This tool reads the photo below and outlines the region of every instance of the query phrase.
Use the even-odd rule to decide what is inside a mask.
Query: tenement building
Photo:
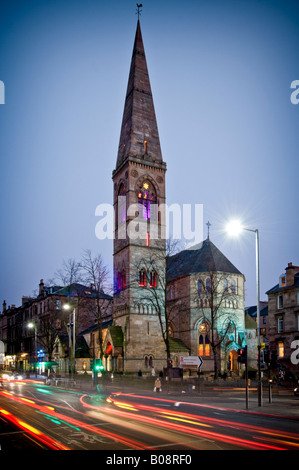
[[[267,291],[268,299],[268,336],[270,343],[270,350],[272,362],[277,364],[283,376],[290,374],[295,376],[299,376],[299,367],[298,363],[299,351],[299,266],[295,266],[289,262],[284,273],[279,276],[279,283]]]

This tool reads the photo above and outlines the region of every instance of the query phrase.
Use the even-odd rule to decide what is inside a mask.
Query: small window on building
[[[285,287],[286,285],[286,279],[285,275],[281,275],[279,279],[279,286],[281,287]]]
[[[231,281],[231,291],[234,295],[236,292],[236,282],[233,278]]]
[[[278,318],[278,333],[280,333],[284,332],[284,323],[283,318]]]
[[[279,342],[278,345],[278,357],[280,358],[284,357],[284,344],[283,342]]]
[[[283,308],[283,297],[284,296],[280,295],[278,297],[278,306],[279,310],[281,308]]]
[[[228,281],[229,280],[225,279],[223,281],[223,292],[228,292]]]

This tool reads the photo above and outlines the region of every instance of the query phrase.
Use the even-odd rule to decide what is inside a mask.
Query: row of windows
[[[197,292],[199,293],[203,293],[205,292],[210,293],[212,289],[211,281],[211,277],[207,277],[205,281],[201,279],[198,279],[197,284]],[[233,279],[230,280],[230,287],[228,279],[223,279],[222,285],[223,289],[223,292],[230,292],[236,295],[237,291],[236,281]]]
[[[139,286],[142,287],[146,287],[149,283],[149,287],[153,288],[157,287],[157,275],[156,271],[152,271],[149,273],[147,273],[145,269],[141,269],[139,273]]]
[[[139,270],[139,285],[140,287],[144,287],[148,286],[152,288],[156,288],[157,286],[157,273],[156,271],[152,271],[148,272],[144,269]],[[125,289],[126,285],[126,273],[124,269],[123,270],[117,273],[115,281],[115,292],[119,292],[124,289]]]

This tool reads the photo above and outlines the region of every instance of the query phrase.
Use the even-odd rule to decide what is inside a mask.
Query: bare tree
[[[39,339],[39,343],[43,345],[46,350],[48,354],[48,358],[50,362],[53,360],[54,349],[56,345],[59,331],[61,327],[61,311],[56,309],[56,307],[51,300],[51,305],[46,314],[45,314],[40,317],[38,335]]]
[[[81,261],[81,265],[85,278],[85,283],[90,285],[95,299],[95,302],[90,303],[90,308],[94,314],[98,329],[98,342],[100,349],[100,357],[102,358],[104,353],[103,348],[103,333],[102,326],[112,300],[105,292],[110,290],[109,279],[109,271],[107,267],[104,263],[101,255],[100,254],[93,256],[90,250],[85,250]]]
[[[62,282],[63,286],[67,286],[76,283],[82,282],[83,277],[82,276],[82,267],[80,262],[73,258],[69,258],[68,260],[63,260],[62,268],[55,272],[55,279]]]
[[[214,375],[217,379],[219,372],[219,359],[221,346],[227,338],[228,333],[230,332],[235,323],[236,315],[231,311],[229,307],[234,305],[237,301],[237,296],[236,292],[228,287],[227,282],[228,274],[215,271],[210,271],[207,273],[203,273],[202,277],[198,280],[197,293],[194,299],[197,303],[202,313],[203,323],[207,325],[209,332],[209,339],[213,354],[214,364]]]

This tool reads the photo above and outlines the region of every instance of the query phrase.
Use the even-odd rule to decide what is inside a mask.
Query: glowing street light
[[[73,309],[73,313],[71,313],[71,306],[68,304],[63,304],[63,309],[67,311],[69,310],[69,321],[68,325],[69,329],[69,366],[71,374],[73,369],[72,364],[73,363],[74,368],[75,366],[75,339],[76,341],[75,332],[75,309]],[[72,341],[71,337],[72,333],[72,327],[73,329],[73,351],[72,348]],[[73,322],[72,319],[72,314],[73,316]]]
[[[240,221],[238,220],[233,220],[229,222],[226,227],[226,231],[230,236],[234,237],[238,237],[243,230],[244,229]]]
[[[36,325],[32,322],[31,322],[27,324],[27,327],[30,329],[34,328],[34,341],[35,339],[34,348],[34,353],[36,357],[37,351],[37,330]]]
[[[236,237],[240,235],[244,230],[246,231],[255,232],[256,250],[256,284],[257,306],[257,321],[258,339],[258,343],[257,345],[258,349],[258,405],[261,406],[262,404],[262,396],[261,373],[261,350],[260,327],[260,284],[259,261],[259,234],[258,229],[253,229],[245,228],[239,220],[233,220],[227,224],[226,229],[227,233],[231,236]]]

